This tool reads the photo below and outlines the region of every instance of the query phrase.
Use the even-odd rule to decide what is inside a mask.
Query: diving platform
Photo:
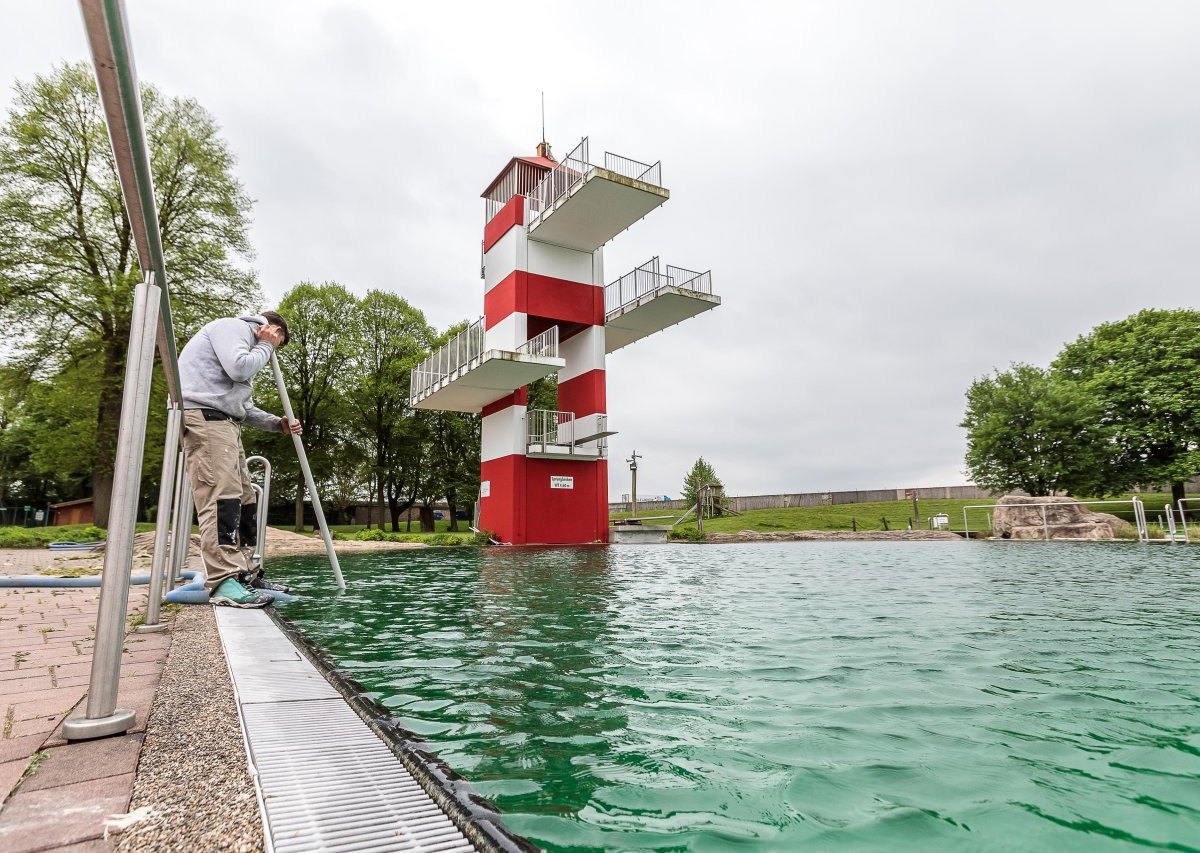
[[[659,271],[659,261],[656,257],[605,287],[605,352],[609,353],[719,306],[722,299],[712,293],[711,271],[698,272],[668,265],[664,274]]]
[[[531,409],[526,412],[526,457],[568,461],[587,461],[607,458],[607,439],[618,432],[608,429],[607,415],[595,414],[577,419],[573,412],[550,410]]]
[[[530,239],[585,252],[595,251],[668,200],[671,193],[661,185],[661,162],[650,165],[606,152],[603,166],[589,164],[586,138],[532,190],[528,197],[529,214],[528,235]]]
[[[525,385],[559,371],[566,365],[566,361],[558,356],[558,328],[552,327],[515,350],[485,349],[482,317],[411,371],[410,383],[410,406],[421,409],[478,413],[486,406],[499,400]]]

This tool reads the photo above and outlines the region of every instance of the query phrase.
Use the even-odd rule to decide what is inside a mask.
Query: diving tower
[[[647,164],[607,152],[593,165],[586,138],[559,162],[544,141],[534,157],[514,156],[482,193],[486,207],[483,246],[484,314],[412,371],[409,403],[416,408],[478,413],[483,417],[479,527],[509,544],[581,544],[608,541],[607,440],[612,435],[606,410],[606,354],[720,305],[720,298],[712,293],[711,273],[660,265],[658,257],[609,283],[604,274],[603,246],[667,201],[671,193],[662,185],[661,163]],[[557,374],[558,397],[556,410],[528,409],[528,384]]]

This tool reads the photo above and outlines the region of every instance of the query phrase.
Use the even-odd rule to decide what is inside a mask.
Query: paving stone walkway
[[[8,853],[49,850],[111,850],[113,843],[104,839],[106,818],[127,812],[147,718],[171,640],[170,632],[147,634],[129,633],[125,642],[117,707],[136,709],[136,725],[124,735],[67,744],[61,736],[62,720],[82,710],[89,679],[99,588],[0,588],[0,708],[4,709],[0,749],[0,849]],[[0,550],[0,575],[33,575],[48,565],[62,565],[51,553],[34,550]],[[128,615],[144,613],[148,587],[134,586],[129,594]]]

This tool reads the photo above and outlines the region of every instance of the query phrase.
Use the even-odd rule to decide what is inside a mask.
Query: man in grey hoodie
[[[257,566],[251,566],[250,557],[257,540],[257,505],[248,472],[240,435],[242,423],[264,430],[298,435],[303,431],[300,422],[268,414],[252,402],[252,378],[270,362],[274,349],[288,343],[288,323],[275,312],[265,311],[261,314],[215,320],[207,324],[184,346],[179,359],[184,420],[182,437],[198,518],[206,581],[213,604],[248,608],[263,607],[273,599],[261,589],[284,589],[261,579]]]

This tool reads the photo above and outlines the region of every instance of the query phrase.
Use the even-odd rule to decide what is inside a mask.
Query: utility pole
[[[637,518],[637,461],[640,457],[634,450],[631,456],[627,461],[631,472],[632,482],[631,518]]]

